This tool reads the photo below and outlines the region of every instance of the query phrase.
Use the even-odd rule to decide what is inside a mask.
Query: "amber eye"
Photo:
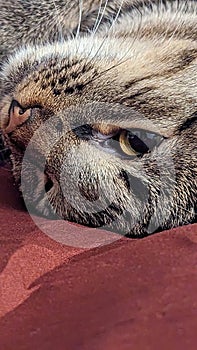
[[[144,142],[139,139],[136,135],[133,135],[125,130],[123,131],[122,131],[119,138],[120,146],[123,152],[128,155],[133,156],[138,155],[142,153],[147,153],[149,149],[148,148],[144,143]]]
[[[129,156],[138,156],[142,155],[151,151],[154,147],[159,145],[163,139],[160,135],[142,130],[131,130],[133,131],[122,130],[119,135],[119,141],[120,147],[123,153]]]

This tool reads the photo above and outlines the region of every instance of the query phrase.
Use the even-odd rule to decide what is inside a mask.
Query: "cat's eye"
[[[144,142],[142,141],[143,140],[133,133],[126,130],[122,130],[119,137],[119,142],[121,150],[127,155],[130,156],[138,156],[142,154],[146,153],[150,150],[149,149],[148,145]]]
[[[10,106],[8,114],[8,124],[6,128],[5,129],[5,133],[10,133],[14,131],[17,127],[21,125],[27,120],[30,118],[32,110],[31,108],[24,108],[15,100],[13,100]]]
[[[152,132],[141,129],[131,129],[129,130],[123,129],[117,131],[114,135],[105,135],[99,132],[94,132],[94,143],[99,145],[100,149],[101,147],[107,152],[119,156],[124,159],[128,159],[137,157],[141,157],[145,154],[149,153],[156,147],[158,147],[164,138],[160,135]]]
[[[130,129],[128,130],[124,129],[116,128],[112,125],[108,126],[108,128],[102,125],[102,127],[94,126],[93,128],[87,124],[80,127],[73,129],[73,131],[79,138],[87,141],[106,152],[125,159],[129,159],[133,158],[140,157],[152,151],[156,147],[160,145],[164,139],[162,135],[149,131],[141,129]],[[107,132],[106,130],[111,130]]]
[[[163,140],[164,139],[161,135],[148,131],[140,129],[136,130],[122,130],[119,135],[119,139],[118,139],[121,151],[127,156],[142,156],[142,155],[152,151],[155,147],[158,147]]]

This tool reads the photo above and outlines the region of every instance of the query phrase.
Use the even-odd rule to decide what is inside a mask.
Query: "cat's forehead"
[[[82,59],[73,52],[73,53],[67,50],[67,45],[58,45],[58,43],[55,47],[51,45],[46,46],[32,47],[31,46],[24,48],[17,52],[4,64],[1,74],[1,79],[8,92],[12,90],[25,79],[34,79],[38,81],[40,79],[45,79],[45,78],[49,80],[58,75],[63,75],[68,69],[77,70],[82,64]],[[84,61],[83,68],[85,64]]]
[[[96,37],[92,36],[69,40],[46,45],[35,46],[31,45],[21,48],[10,56],[2,68],[1,75],[1,80],[3,84],[4,91],[9,92],[13,90],[17,84],[18,84],[27,77],[38,76],[38,72],[42,76],[50,77],[57,74],[66,74],[68,70],[73,70],[76,74],[72,78],[78,77],[81,73],[86,73],[86,67],[90,72],[90,66],[104,71],[106,67],[112,65],[116,62],[120,62],[131,58],[136,55],[137,50],[138,52],[144,51],[144,44],[140,45],[140,48],[133,48],[130,50],[127,49],[125,54],[125,49],[128,48],[130,41],[125,39],[120,40],[117,46],[116,40],[110,37],[106,37],[104,41],[102,37]],[[77,69],[79,73],[77,76]]]
[[[72,98],[73,95],[82,94],[85,87],[97,74],[97,69],[95,63],[89,59],[76,53],[74,49],[68,51],[67,45],[62,44],[56,46],[55,50],[53,46],[35,48],[29,47],[24,50],[20,50],[7,64],[5,64],[2,72],[3,90],[4,95],[11,99],[15,99],[19,101],[19,103],[25,107],[30,105],[39,104],[47,107],[48,104],[53,105],[55,100],[60,104],[64,104],[67,97]]]

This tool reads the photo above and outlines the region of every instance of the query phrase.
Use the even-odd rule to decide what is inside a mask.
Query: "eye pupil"
[[[120,131],[118,139],[121,151],[121,153],[127,156],[138,157],[142,157],[144,154],[149,153],[157,146],[159,146],[162,141],[163,141],[163,137],[160,135],[153,132],[148,131],[140,129],[134,129],[130,130],[122,130]]]
[[[137,136],[132,134],[129,131],[127,137],[128,137],[129,143],[132,148],[137,154],[144,154],[148,152],[149,150],[148,146]]]
[[[23,115],[25,112],[25,110],[21,109],[19,109],[19,115]]]

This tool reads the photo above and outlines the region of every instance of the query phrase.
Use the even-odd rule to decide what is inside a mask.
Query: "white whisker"
[[[55,0],[52,0],[55,10],[57,19],[58,32],[60,37],[60,41],[63,41],[63,33],[61,23],[60,17],[57,6],[55,2]]]
[[[105,13],[108,3],[109,0],[106,0],[105,3],[101,16],[98,22],[94,31],[93,30],[93,35],[95,35],[98,30],[99,27],[101,23]]]
[[[119,17],[120,13],[122,9],[123,4],[125,0],[122,0],[120,4],[120,6],[115,17],[109,30],[110,31],[113,27],[117,21]]]
[[[131,44],[124,54],[118,62],[102,72],[96,77],[91,81],[95,81],[96,80],[105,74],[106,73],[127,62],[130,58],[131,57],[125,58],[126,57],[133,46],[138,37],[138,34],[141,28],[142,17],[141,15],[140,20],[138,26],[137,32],[131,43]],[[102,41],[101,47],[100,45],[99,49],[96,54],[93,58],[94,59],[99,51],[103,45],[104,44]]]
[[[79,21],[76,33],[76,36],[74,37],[78,38],[79,36],[82,22],[83,6],[83,0],[79,0]]]
[[[94,61],[95,58],[98,54],[105,43],[105,42],[109,35],[111,30],[112,29],[114,25],[114,21],[116,22],[120,14],[124,0],[122,0],[119,8],[115,18],[109,28],[109,30],[108,30],[106,35],[105,35],[103,40],[101,44],[95,54],[91,61]],[[108,0],[106,2],[107,4]],[[95,33],[92,34],[95,35]]]
[[[98,23],[100,14],[101,13],[102,5],[102,0],[101,0],[99,6],[97,17],[93,27],[92,32],[94,33]]]

